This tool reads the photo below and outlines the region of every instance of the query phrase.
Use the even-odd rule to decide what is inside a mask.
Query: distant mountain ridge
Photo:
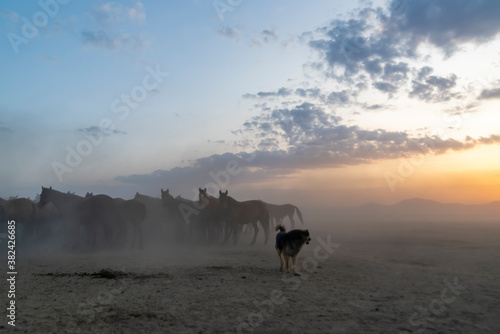
[[[340,217],[356,219],[387,220],[465,220],[469,221],[480,220],[498,220],[500,223],[500,201],[483,204],[442,203],[437,201],[420,198],[410,198],[391,205],[385,205],[372,202],[357,206],[338,210],[335,215]]]

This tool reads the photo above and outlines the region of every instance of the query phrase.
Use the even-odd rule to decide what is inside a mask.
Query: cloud
[[[400,131],[388,131],[383,129],[369,130],[363,129],[357,126],[348,126],[342,123],[342,119],[334,114],[325,112],[322,108],[310,103],[304,103],[289,109],[276,109],[268,113],[254,117],[244,123],[244,133],[252,133],[257,142],[254,142],[254,148],[263,149],[269,147],[275,148],[280,147],[297,163],[300,156],[304,161],[297,165],[289,165],[297,168],[321,165],[336,165],[355,164],[380,159],[394,159],[410,154],[442,154],[449,150],[460,150],[469,149],[481,144],[500,143],[500,136],[495,135],[485,138],[474,139],[470,138],[463,142],[453,139],[443,139],[438,136],[411,137],[408,133]]]
[[[278,37],[273,27],[269,29],[265,29],[262,31],[256,36],[252,38],[251,42],[251,46],[262,46],[262,44],[269,43],[276,41]]]
[[[79,130],[77,131],[88,135],[99,135],[108,136],[112,134],[118,134],[116,135],[125,134],[127,133],[125,132],[114,129],[106,129],[105,133],[99,126],[94,125],[86,128],[77,129]]]
[[[146,16],[143,3],[139,1],[135,3],[133,7],[127,9],[127,13],[129,18],[132,22],[139,23],[145,22]]]
[[[450,92],[452,91],[450,90],[456,86],[457,76],[453,74],[446,78],[438,76],[426,76],[421,71],[418,76],[419,77],[424,79],[422,81],[414,80],[412,83],[412,90],[409,94],[410,97],[414,97],[427,102],[437,102],[448,101],[452,98],[458,98],[461,96],[457,93]],[[425,70],[425,72],[430,72],[429,70]]]
[[[355,95],[350,92],[346,90],[341,91],[332,92],[328,95],[327,99],[327,103],[330,104],[345,104],[349,102],[350,98],[351,95]]]
[[[275,31],[273,30],[275,29],[266,29],[261,32],[261,37],[264,42],[269,42],[277,40],[277,36]]]
[[[12,21],[17,22],[19,19],[19,14],[16,12],[9,10],[5,9],[1,11],[0,12],[2,16],[7,18]]]
[[[310,88],[306,89],[302,88],[298,88],[295,90],[295,94],[301,97],[319,97],[321,94],[321,90],[318,88]]]
[[[225,26],[217,30],[220,35],[234,40],[238,40],[238,35],[239,37],[240,31],[237,29],[229,26]]]
[[[484,89],[482,90],[480,95],[479,95],[478,99],[496,99],[500,98],[500,88],[494,88],[492,89]]]
[[[109,50],[128,49],[141,50],[150,44],[149,43],[144,34],[135,35],[124,33],[118,34],[120,35],[110,36],[105,30],[100,30],[96,31],[82,31],[81,34],[84,44],[99,48],[103,48]]]
[[[9,134],[13,132],[11,128],[4,126],[0,125],[0,133],[7,134]]]
[[[364,109],[369,110],[374,110],[387,109],[388,107],[384,105],[379,104],[375,104],[367,105],[369,104],[364,104],[363,107]]]
[[[294,92],[290,89],[288,89],[284,87],[282,87],[276,91],[262,92],[264,91],[259,92],[256,94],[252,94],[248,93],[243,95],[244,98],[258,98],[279,97],[285,97],[289,96]]]
[[[42,58],[42,59],[54,64],[56,64],[60,62],[59,58],[56,57],[43,54],[39,56]]]
[[[389,93],[393,93],[397,91],[397,87],[396,87],[390,83],[386,82],[375,82],[373,85],[374,87],[380,91]]]
[[[390,6],[392,10],[388,16],[379,11],[380,17],[386,23],[386,29],[391,35],[406,39],[414,52],[421,42],[430,42],[435,46],[442,49],[449,55],[457,51],[460,45],[467,42],[478,44],[486,43],[494,38],[500,31],[500,22],[498,18],[500,14],[500,2],[493,0],[431,0],[409,1],[393,0]]]
[[[500,22],[497,18],[500,13],[500,2],[492,0],[426,0],[420,1],[392,0],[387,8],[373,7],[368,1],[364,8],[358,8],[347,18],[333,20],[327,25],[307,34],[303,34],[309,46],[319,52],[321,61],[327,66],[316,65],[317,71],[322,71],[326,77],[354,86],[368,78],[372,81],[371,85],[358,86],[364,89],[371,87],[390,95],[401,88],[412,90],[409,96],[430,103],[446,101],[454,97],[462,97],[452,91],[456,86],[457,77],[452,73],[447,76],[430,76],[434,69],[428,65],[418,69],[414,67],[414,61],[426,61],[426,55],[420,46],[426,42],[442,50],[448,58],[459,50],[464,43],[484,44],[490,41],[500,33]]]
[[[105,26],[117,23],[123,21],[128,20],[134,23],[140,23],[145,22],[146,16],[142,2],[139,1],[134,3],[133,7],[127,7],[119,3],[113,2],[106,2],[93,5],[92,11],[88,14],[97,21],[102,25]]]
[[[415,138],[409,137],[405,132],[392,132],[379,129],[371,131],[360,129],[356,127],[336,126],[322,136],[322,141],[299,147],[291,148],[287,150],[281,149],[266,150],[275,146],[271,139],[261,142],[261,148],[250,153],[246,152],[217,154],[192,161],[190,166],[178,167],[168,170],[156,170],[150,174],[117,176],[115,180],[122,183],[150,189],[169,188],[176,193],[192,189],[187,195],[196,198],[198,187],[210,187],[212,192],[241,184],[268,180],[290,174],[298,169],[308,168],[337,167],[367,163],[380,159],[392,159],[424,154],[442,154],[450,150],[460,151],[473,148],[478,145],[500,143],[500,135],[494,135],[477,139],[469,138],[463,142],[452,139],[443,139],[437,136],[431,137]],[[228,170],[234,171],[231,175]]]

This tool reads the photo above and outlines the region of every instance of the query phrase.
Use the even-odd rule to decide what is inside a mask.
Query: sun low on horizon
[[[198,187],[210,186],[213,192],[227,189],[241,198],[259,198],[282,202],[294,201],[313,206],[346,206],[374,202],[390,204],[409,198],[423,198],[449,203],[481,204],[500,200],[500,113],[500,4],[494,1],[466,1],[457,6],[453,1],[361,1],[348,4],[342,1],[184,1],[180,2],[104,1],[53,1],[41,2],[4,1],[0,9],[0,66],[4,79],[0,84],[0,147],[2,158],[0,169],[0,197],[21,196],[34,198],[43,185],[84,195],[87,191],[128,198],[139,192],[158,197],[161,189],[169,188],[178,195],[194,197]],[[237,165],[232,175],[226,170]]]

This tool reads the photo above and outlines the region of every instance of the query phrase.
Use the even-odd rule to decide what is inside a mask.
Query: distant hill
[[[334,217],[343,219],[362,220],[415,221],[494,221],[498,220],[500,224],[500,201],[490,203],[481,205],[474,205],[455,203],[441,203],[436,201],[419,198],[412,198],[390,205],[383,205],[375,203],[368,203],[363,205],[335,210],[331,212]]]

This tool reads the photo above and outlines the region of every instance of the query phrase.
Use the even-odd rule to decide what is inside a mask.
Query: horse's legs
[[[96,245],[97,234],[95,228],[91,227],[93,226],[88,226],[86,227],[87,237],[86,235],[87,243],[87,247],[90,247],[91,250],[94,250]]]
[[[291,223],[291,228],[294,229],[295,227],[295,222],[293,216],[294,215],[288,215],[289,219]]]
[[[137,234],[139,239],[139,249],[143,249],[143,238],[142,225],[141,227],[140,222],[136,223]]]
[[[131,219],[130,224],[131,222],[131,236],[132,238],[131,249],[134,249],[135,247],[136,241],[138,236],[137,235],[137,223],[135,220]],[[128,238],[128,225],[127,227],[127,231],[126,235],[127,235],[126,241],[127,241],[131,238]]]
[[[230,221],[226,221],[225,224],[225,228],[224,226],[225,232],[224,238],[223,240],[223,244],[226,244],[229,240],[231,236],[231,233],[233,233],[232,228],[232,223]]]
[[[269,221],[266,223],[265,221],[263,225],[262,223],[264,230],[265,238],[265,242],[263,243],[267,244],[269,237],[269,232],[270,234],[269,227]]]
[[[242,227],[237,223],[233,223],[232,225],[234,240],[234,245],[236,245],[238,241],[239,237],[240,232],[241,234]]]
[[[278,247],[279,246],[275,246],[275,248],[278,254],[280,261],[280,270],[282,273],[283,269],[283,262],[281,252]]]
[[[259,229],[258,226],[257,221],[253,221],[255,222],[252,222],[252,224],[254,228],[254,236],[252,241],[251,244],[252,246],[255,242],[258,234]]]

